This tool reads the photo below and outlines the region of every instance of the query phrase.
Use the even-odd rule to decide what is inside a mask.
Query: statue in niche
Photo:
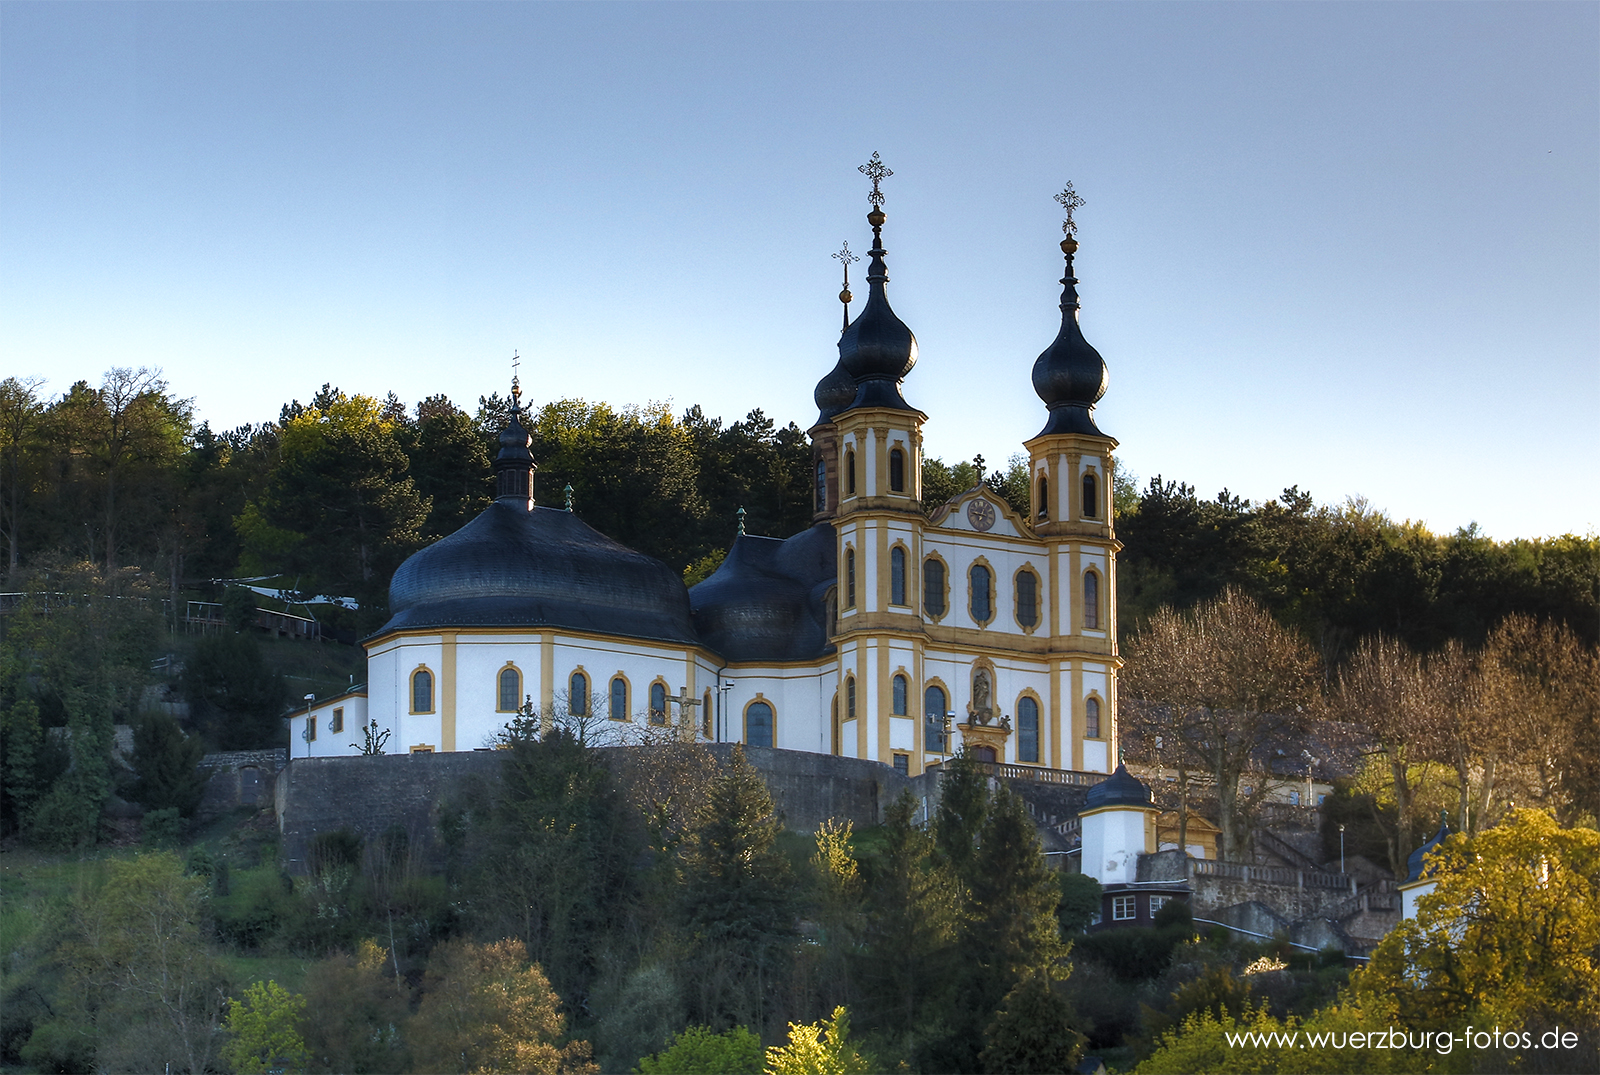
[[[973,684],[973,698],[970,710],[975,722],[980,725],[988,725],[992,719],[991,696],[991,687],[987,670],[980,668],[975,674]]]

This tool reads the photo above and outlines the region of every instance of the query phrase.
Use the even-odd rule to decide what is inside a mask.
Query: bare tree
[[[1223,860],[1237,860],[1245,851],[1254,816],[1268,795],[1269,780],[1259,780],[1246,792],[1240,778],[1254,767],[1257,751],[1271,740],[1286,737],[1303,728],[1316,699],[1318,660],[1301,637],[1277,623],[1268,611],[1244,594],[1230,588],[1220,597],[1184,614],[1163,607],[1129,643],[1123,682],[1129,697],[1162,707],[1179,746],[1193,764],[1209,773],[1217,796]]]

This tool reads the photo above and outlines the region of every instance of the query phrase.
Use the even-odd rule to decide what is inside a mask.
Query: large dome
[[[625,637],[693,644],[696,639],[690,615],[688,594],[680,578],[665,564],[611,540],[566,511],[498,501],[462,529],[411,556],[395,573],[390,589],[391,618],[377,634],[407,629],[502,626],[563,628]]]
[[[821,656],[829,643],[824,598],[836,581],[834,530],[824,521],[786,540],[740,534],[718,570],[690,590],[694,622],[705,644],[729,661],[804,660]]]

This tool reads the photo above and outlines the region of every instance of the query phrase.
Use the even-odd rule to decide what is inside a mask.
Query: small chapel
[[[862,170],[872,183],[866,302],[852,320],[847,275],[837,361],[815,388],[813,522],[805,531],[781,537],[739,533],[715,573],[691,588],[670,568],[599,533],[568,509],[534,503],[532,457],[518,385],[495,459],[496,499],[478,518],[409,558],[392,577],[389,620],[366,640],[366,686],[308,704],[290,717],[290,758],[361,754],[365,735],[383,736],[388,754],[486,749],[519,713],[550,723],[580,720],[589,734],[609,743],[646,743],[663,736],[810,752],[873,761],[914,777],[961,750],[984,762],[1062,772],[1110,774],[1117,757],[1116,553],[1111,477],[1116,441],[1097,427],[1093,410],[1108,386],[1105,361],[1080,331],[1074,209],[1082,203],[1069,187],[1058,198],[1066,210],[1060,330],[1031,364],[1031,386],[1043,404],[1039,430],[1023,442],[1031,475],[1028,511],[1021,515],[981,482],[928,514],[921,505],[924,413],[912,404],[918,339],[890,306],[882,181],[891,174],[875,156]],[[1026,360],[1018,355],[1013,374],[1022,392]]]

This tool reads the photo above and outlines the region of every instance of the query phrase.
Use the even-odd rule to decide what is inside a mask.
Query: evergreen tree
[[[1048,974],[1030,972],[1007,994],[1001,1007],[984,1031],[985,1047],[978,1057],[983,1071],[995,1075],[1041,1075],[1074,1072],[1085,1038],[1075,1027],[1077,1020],[1070,1004],[1053,989]]]
[[[197,768],[205,750],[198,739],[187,737],[173,718],[162,714],[148,714],[135,728],[135,746],[133,766],[138,778],[131,792],[133,798],[148,810],[176,809],[182,817],[191,817],[202,799],[209,775]]]

